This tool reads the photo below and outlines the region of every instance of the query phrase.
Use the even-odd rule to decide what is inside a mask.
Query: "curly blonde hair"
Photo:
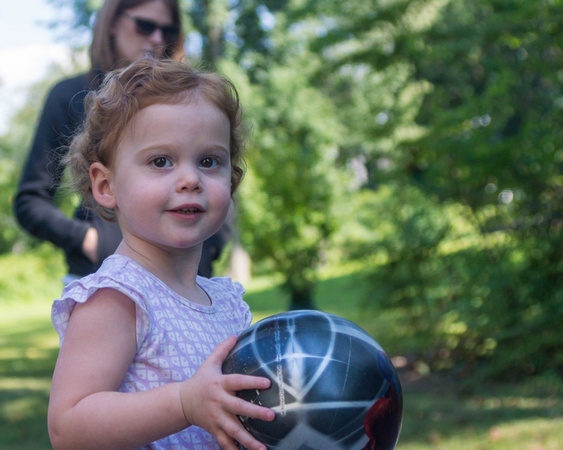
[[[175,104],[185,101],[204,99],[212,104],[225,114],[230,125],[231,197],[242,180],[244,163],[243,152],[246,130],[242,122],[242,110],[236,88],[228,79],[216,73],[208,73],[194,69],[183,61],[144,58],[131,64],[126,68],[110,72],[106,75],[100,89],[89,93],[85,100],[86,120],[74,137],[64,162],[71,175],[71,186],[82,196],[85,206],[94,206],[103,218],[115,221],[115,211],[99,206],[93,199],[89,170],[92,163],[99,162],[111,169],[114,162],[116,150],[122,133],[137,112],[146,107],[155,104]]]

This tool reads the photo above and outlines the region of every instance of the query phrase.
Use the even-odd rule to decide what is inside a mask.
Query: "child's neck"
[[[122,241],[115,253],[126,256],[150,272],[162,281],[171,289],[183,297],[192,302],[204,305],[210,305],[211,301],[205,292],[197,285],[196,280],[199,262],[201,258],[201,245],[181,252],[170,252],[154,247],[149,250],[145,249],[141,251],[134,246]]]

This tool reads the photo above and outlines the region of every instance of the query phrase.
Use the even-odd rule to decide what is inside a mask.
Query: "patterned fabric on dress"
[[[244,289],[240,284],[226,277],[208,279],[197,276],[197,283],[207,294],[211,300],[211,306],[196,304],[180,296],[155,276],[127,257],[120,255],[113,255],[106,259],[101,268],[95,273],[73,282],[63,290],[62,297],[54,302],[52,309],[52,320],[62,345],[71,313],[77,303],[83,303],[99,288],[112,288],[128,296],[136,304],[136,323],[137,353],[119,389],[123,392],[145,391],[172,382],[182,381],[190,378],[218,344],[232,335],[238,335],[250,325],[252,318],[248,305],[242,300]],[[192,426],[178,433],[153,443],[145,448],[156,449],[183,449],[202,450],[221,449],[214,437],[203,429]]]

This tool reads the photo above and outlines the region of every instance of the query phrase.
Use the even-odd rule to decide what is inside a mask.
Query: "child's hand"
[[[265,450],[265,446],[257,441],[246,431],[236,416],[240,415],[270,421],[275,418],[274,410],[252,404],[235,396],[236,391],[247,389],[267,389],[270,385],[270,380],[265,378],[234,374],[224,376],[221,371],[222,363],[236,343],[236,338],[232,336],[218,346],[200,367],[192,378],[180,384],[180,398],[185,417],[189,424],[198,426],[213,434],[224,450],[237,449],[233,440],[250,449]]]

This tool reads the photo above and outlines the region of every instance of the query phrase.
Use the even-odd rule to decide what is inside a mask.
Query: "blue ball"
[[[242,390],[236,394],[245,400],[271,408],[276,412],[275,421],[268,422],[246,417],[240,417],[241,422],[254,437],[271,449],[300,449],[345,450],[364,449],[375,450],[394,449],[399,436],[402,420],[402,390],[396,371],[382,347],[364,330],[347,319],[332,314],[311,310],[302,310],[277,314],[257,322],[240,335],[236,345],[223,363],[223,374],[238,373],[269,378],[273,382],[268,390]]]

